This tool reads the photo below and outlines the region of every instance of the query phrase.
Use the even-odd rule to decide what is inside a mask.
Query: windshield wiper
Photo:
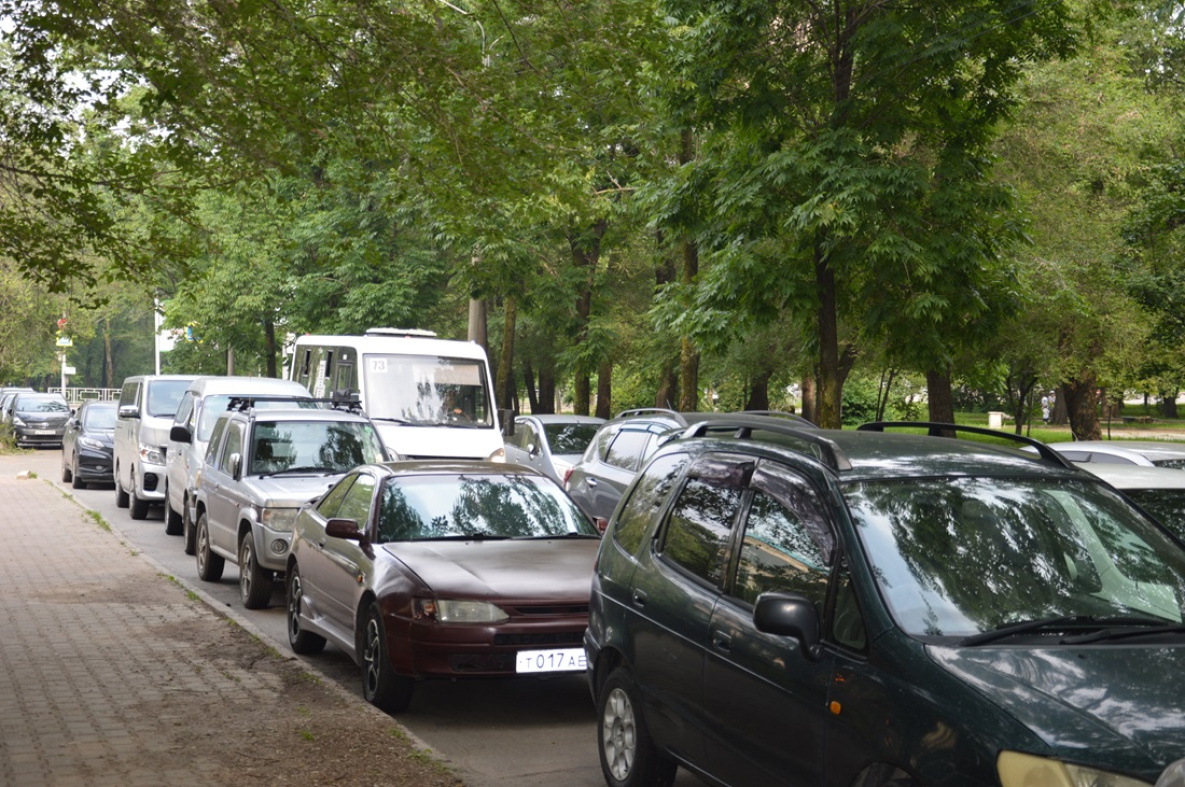
[[[344,472],[336,469],[320,466],[300,466],[287,468],[271,473],[260,475],[275,476],[280,476],[292,474],[313,473],[318,473],[324,475],[334,474],[340,472]]]
[[[405,419],[393,417],[371,416],[371,421],[376,421],[391,422],[399,424],[410,424],[411,422]]]
[[[582,533],[578,532],[565,532],[567,533],[548,534],[522,537],[533,540],[552,539],[563,539],[568,538],[591,539],[600,540],[600,536],[595,534]]]
[[[1167,634],[1178,634],[1185,633],[1185,624],[1177,623],[1171,623],[1163,624],[1156,621],[1141,619],[1126,621],[1119,619],[1115,623],[1127,626],[1138,626],[1138,628],[1113,628],[1109,627],[1093,633],[1062,638],[1061,642],[1065,644],[1084,644],[1088,643]]]
[[[1138,626],[1157,625],[1160,621],[1144,617],[1098,617],[1086,615],[1058,616],[1021,622],[1004,626],[993,630],[966,637],[957,643],[963,647],[973,647],[994,642],[1014,636],[1033,633],[1052,633],[1063,632],[1072,628],[1097,628],[1120,625],[1127,626]]]
[[[490,540],[506,540],[510,538],[509,536],[489,534],[485,533],[473,532],[475,533],[449,535],[445,536],[437,536],[418,540],[473,540],[477,541]]]

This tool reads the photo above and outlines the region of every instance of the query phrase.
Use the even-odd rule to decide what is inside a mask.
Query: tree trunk
[[[467,336],[469,341],[473,341],[487,351],[489,347],[486,303],[484,299],[470,298],[469,303]]]
[[[772,375],[772,371],[766,371],[751,380],[752,387],[747,401],[744,407],[747,410],[770,410],[768,387]]]
[[[679,410],[683,412],[692,412],[698,410],[698,371],[700,355],[688,335],[681,338],[679,397]],[[690,237],[684,237],[681,242],[683,266],[682,273],[682,281],[687,293],[694,284],[698,274],[698,246]],[[685,128],[682,133],[682,147],[679,160],[681,164],[692,162],[695,155],[695,140],[691,128]]]
[[[524,359],[523,370],[524,383],[527,394],[529,410],[533,414],[540,413],[539,405],[538,392],[536,388],[533,367],[529,359]]]
[[[227,376],[235,376],[235,352],[233,347],[229,347],[226,352],[226,372]]]
[[[111,343],[110,321],[110,317],[104,317],[104,345],[105,353],[104,376],[104,387],[109,389],[114,387],[114,376],[113,359]]]
[[[263,321],[263,325],[265,333],[266,376],[272,378],[278,378],[277,358],[279,353],[276,344],[276,339],[275,324],[273,319],[268,318]]]
[[[607,227],[606,220],[600,220],[584,233],[578,234],[573,229],[569,231],[568,239],[574,266],[584,274],[580,282],[575,306],[576,320],[575,324],[576,340],[578,344],[587,340],[589,319],[591,314],[592,293],[599,254],[599,244]],[[589,415],[591,394],[590,387],[590,369],[578,368],[574,370],[573,398],[575,415]]]
[[[811,422],[817,424],[817,384],[816,377],[812,375],[807,375],[803,380],[801,385],[802,401],[802,417]]]
[[[1094,374],[1090,372],[1084,372],[1080,378],[1072,379],[1062,383],[1060,400],[1064,400],[1067,414],[1075,440],[1101,440],[1101,429],[1098,417],[1098,391]]]
[[[504,300],[504,325],[502,345],[497,375],[496,398],[502,408],[512,408],[516,392],[513,375],[514,347],[517,308],[515,296],[507,296]]]
[[[596,410],[595,415],[601,418],[608,419],[612,417],[612,362],[608,360],[603,360],[598,371],[598,380]]]
[[[838,340],[838,313],[834,272],[823,256],[821,249],[816,248],[815,268],[817,293],[819,302],[817,313],[817,325],[819,344],[817,407],[815,422],[820,428],[842,428],[840,363]]]
[[[1179,390],[1171,390],[1162,393],[1162,397],[1160,410],[1163,417],[1169,419],[1174,419],[1178,418],[1178,411],[1177,398],[1179,394]]]
[[[928,370],[926,376],[929,413],[928,417],[931,422],[938,423],[955,423],[951,376],[949,368]]]
[[[663,353],[663,360],[660,364],[654,403],[655,408],[672,408],[676,406],[679,394],[680,357],[672,353]],[[672,255],[666,252],[662,229],[656,231],[656,247],[658,251],[658,263],[655,269],[656,294],[666,285],[675,280],[676,272]]]
[[[556,385],[556,378],[554,358],[548,356],[543,362],[539,370],[539,386],[538,401],[539,413],[554,413],[562,409],[561,403],[557,402]]]

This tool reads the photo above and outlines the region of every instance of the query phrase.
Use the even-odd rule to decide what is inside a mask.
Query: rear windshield
[[[599,428],[599,423],[586,423],[568,424],[556,423],[554,424],[545,424],[544,428],[552,454],[583,454]]]

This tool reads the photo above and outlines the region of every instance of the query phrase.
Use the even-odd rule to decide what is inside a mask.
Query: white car
[[[1162,441],[1097,440],[1056,443],[1050,443],[1048,446],[1072,462],[1088,464],[1110,464],[1167,467],[1185,469],[1185,443]]]
[[[1171,467],[1092,463],[1077,463],[1078,467],[1092,473],[1120,491],[1151,515],[1180,539],[1185,540],[1185,472]]]

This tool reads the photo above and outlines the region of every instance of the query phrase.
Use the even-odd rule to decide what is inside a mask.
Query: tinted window
[[[146,406],[147,415],[158,417],[171,417],[175,415],[180,401],[191,381],[187,380],[156,380],[149,383]]]
[[[347,492],[335,516],[355,520],[358,524],[359,528],[366,529],[369,520],[372,497],[376,482],[375,478],[368,474],[364,473],[358,475],[357,479]]]
[[[741,490],[713,485],[699,479],[689,479],[676,501],[666,528],[661,552],[665,558],[715,586],[720,586],[723,582],[728,537],[739,507]]]
[[[230,472],[229,464],[231,455],[236,454],[242,454],[242,448],[243,442],[242,438],[243,430],[243,425],[240,423],[228,423],[226,438],[217,461],[217,467],[225,472]]]
[[[379,542],[464,537],[538,538],[576,534],[597,537],[596,531],[557,484],[547,478],[522,475],[406,475],[389,479],[383,489],[378,528]]]
[[[578,424],[545,424],[544,428],[551,451],[556,454],[582,454],[586,449],[596,433],[598,425],[594,423],[582,423]]]
[[[1180,538],[1185,539],[1185,489],[1151,489],[1147,490],[1124,490],[1124,493],[1157,519],[1168,529]]]
[[[207,450],[207,455],[205,459],[205,464],[212,466],[216,464],[217,458],[215,454],[219,447],[221,434],[225,431],[229,422],[226,418],[217,421],[210,440]]]
[[[672,454],[659,457],[649,464],[634,485],[612,528],[612,537],[628,554],[637,555],[649,524],[656,520],[674,484],[689,458],[687,454]]]
[[[623,429],[612,442],[605,457],[605,463],[629,470],[633,470],[637,468],[643,452],[651,438],[651,434],[646,431],[628,429]]]
[[[357,476],[347,476],[330,491],[326,495],[317,507],[318,512],[327,519],[335,517],[347,492],[354,482]]]
[[[195,393],[186,390],[177,408],[174,419],[174,425],[182,425],[192,428],[191,422],[195,404]]]
[[[751,604],[763,593],[769,591],[785,591],[799,593],[815,602],[817,609],[822,612],[826,591],[828,572],[823,551],[813,538],[801,518],[766,493],[758,491],[753,495],[746,521],[733,595]]]
[[[122,387],[119,406],[138,405],[137,396],[138,396],[139,382],[128,382]]]
[[[253,438],[251,467],[253,473],[265,474],[323,470],[345,472],[359,465],[384,461],[385,457],[377,434],[369,423],[361,422],[258,420],[255,425]]]
[[[83,415],[83,423],[88,430],[114,430],[116,421],[116,405],[112,403],[108,405],[96,406],[92,405],[84,408]]]

